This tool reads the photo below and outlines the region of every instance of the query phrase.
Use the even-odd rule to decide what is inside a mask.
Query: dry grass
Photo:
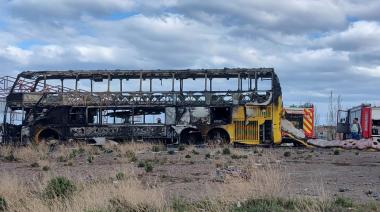
[[[33,176],[27,177],[11,173],[0,173],[0,196],[5,198],[11,211],[125,211],[130,208],[136,211],[143,211],[147,209],[159,211],[228,211],[237,204],[257,199],[276,200],[277,198],[290,199],[296,203],[293,210],[298,211],[328,211],[327,209],[332,207],[332,197],[324,186],[322,180],[316,178],[311,180],[315,197],[309,197],[292,195],[291,181],[290,170],[283,166],[280,160],[271,154],[270,150],[265,150],[260,157],[251,151],[230,148],[231,154],[248,155],[248,159],[237,159],[245,162],[240,167],[238,174],[225,173],[223,182],[214,182],[210,181],[202,186],[202,190],[188,195],[188,199],[182,200],[174,198],[165,192],[169,185],[160,185],[156,179],[149,178],[151,182],[140,179],[141,175],[136,175],[132,166],[120,168],[124,174],[122,178],[116,179],[114,171],[103,178],[79,179],[71,179],[78,189],[70,199],[63,200],[57,199],[48,201],[44,199],[42,193],[49,179],[58,175],[56,171],[40,172]],[[50,152],[48,146],[29,146],[17,148],[11,147],[0,147],[0,155],[3,157],[12,153],[19,161],[38,162],[40,167],[46,166],[53,167],[57,162],[57,158],[62,157],[66,158],[74,151],[80,151],[83,156],[104,154],[104,150],[110,149],[113,155],[124,154],[128,152],[141,153],[151,153],[153,144],[137,142],[106,146],[102,148],[80,144],[67,146],[63,145],[57,146]],[[201,150],[200,160],[212,160],[214,164],[221,164],[217,168],[223,170],[231,160],[231,155],[222,155],[222,148],[214,148],[206,151],[212,155],[211,159],[205,159]],[[195,147],[186,147],[186,151],[177,154],[189,154]],[[60,174],[69,178],[74,175],[68,168],[66,173]]]
[[[30,179],[28,183],[23,181],[16,175],[0,175],[0,196],[5,198],[9,206],[9,211],[84,211],[92,209],[101,209],[108,210],[107,208],[112,206],[111,201],[116,200],[125,207],[139,209],[141,206],[153,208],[156,210],[163,210],[167,204],[165,201],[162,189],[146,187],[138,180],[134,176],[130,176],[123,180],[113,180],[112,177],[92,182],[78,181],[74,181],[79,189],[71,199],[63,200],[58,199],[46,201],[41,194],[46,184],[47,180],[51,178],[52,174],[47,174],[37,179]]]

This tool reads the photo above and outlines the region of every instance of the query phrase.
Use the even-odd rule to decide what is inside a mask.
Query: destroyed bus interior
[[[25,143],[46,141],[50,139],[56,139],[60,141],[66,141],[70,139],[88,140],[100,137],[117,140],[163,140],[167,142],[194,143],[210,142],[227,143],[262,144],[262,143],[277,144],[281,142],[280,122],[282,109],[282,100],[280,83],[273,69],[269,68],[245,69],[230,69],[167,70],[136,70],[60,71],[27,71],[19,74],[6,100],[6,106],[4,114],[3,134],[5,142],[18,142]],[[16,122],[9,117],[17,110],[22,116],[21,120]],[[21,82],[28,82],[28,86],[18,86]]]

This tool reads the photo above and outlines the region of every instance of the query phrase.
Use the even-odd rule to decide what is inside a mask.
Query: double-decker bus
[[[85,140],[101,137],[117,140],[147,140],[151,139],[182,143],[200,143],[205,142],[221,144],[226,143],[259,144],[277,144],[281,142],[281,132],[280,123],[282,111],[282,97],[279,79],[272,68],[228,68],[223,69],[163,70],[99,70],[67,71],[26,71],[19,74],[7,98],[4,115],[3,134],[4,140],[8,142],[39,142],[48,140],[52,138],[62,140]],[[10,123],[9,114],[16,111],[23,114],[21,123]],[[29,83],[29,87],[19,87],[20,81]]]

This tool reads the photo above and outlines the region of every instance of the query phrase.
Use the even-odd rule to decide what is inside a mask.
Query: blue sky
[[[274,67],[279,75],[283,90],[283,97],[286,105],[312,102],[317,106],[322,123],[327,113],[327,104],[330,91],[342,96],[344,108],[364,103],[380,104],[380,97],[378,87],[380,76],[380,0],[298,0],[280,1],[272,0],[200,1],[158,0],[154,1],[140,0],[81,0],[0,0],[0,62],[2,75],[15,75],[22,70],[113,69],[217,68],[230,67]]]

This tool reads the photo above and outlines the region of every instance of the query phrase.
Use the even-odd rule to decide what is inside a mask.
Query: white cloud
[[[359,75],[367,75],[371,77],[380,78],[380,66],[370,67],[354,66],[353,68],[353,72]]]
[[[380,25],[378,22],[370,21],[359,21],[353,23],[349,26],[347,30],[340,32],[336,33],[332,33],[332,34],[321,39],[322,44],[326,46],[330,46],[337,50],[354,51],[364,51],[379,50],[380,46],[375,44],[380,43]]]
[[[0,61],[4,75],[9,71],[56,69],[111,69],[115,68],[136,69],[195,68],[248,67],[275,67],[280,77],[285,100],[292,103],[309,101],[321,103],[328,101],[326,97],[331,90],[343,96],[346,101],[359,104],[364,99],[371,101],[379,97],[373,87],[378,85],[380,61],[380,26],[375,11],[369,7],[378,5],[375,1],[365,0],[368,6],[363,6],[357,0],[301,0],[279,1],[270,0],[204,1],[197,0],[191,1],[165,0],[153,1],[92,0],[78,1],[17,0],[9,1],[3,0],[0,9]],[[123,14],[118,18],[113,20],[108,18],[115,14]],[[30,40],[36,42],[29,45],[20,45]],[[350,19],[359,19],[349,24]]]
[[[22,65],[28,64],[29,60],[30,60],[30,56],[32,56],[33,52],[29,50],[25,50],[14,46],[9,46],[4,49],[0,49],[0,56],[17,63],[24,64]]]

